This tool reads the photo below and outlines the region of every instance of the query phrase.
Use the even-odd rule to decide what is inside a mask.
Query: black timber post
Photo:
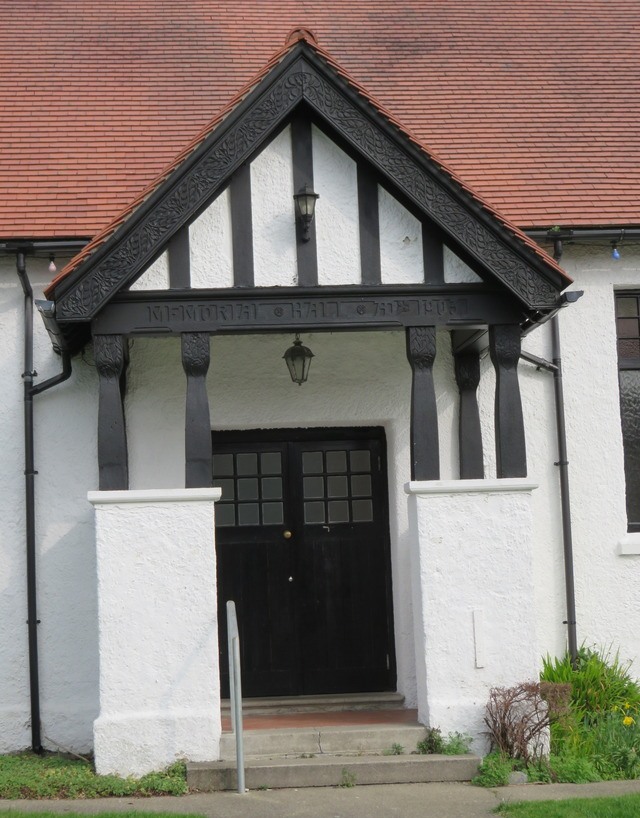
[[[212,485],[212,443],[208,397],[206,389],[206,376],[210,362],[209,337],[208,333],[183,333],[181,337],[182,343],[182,361],[187,380],[185,430],[185,488],[208,487]]]
[[[411,479],[416,480],[438,480],[440,475],[439,464],[439,442],[437,409],[433,375],[433,364],[436,353],[436,329],[432,326],[425,327],[409,327],[406,332],[407,344],[407,356],[412,369],[411,410],[410,432],[411,438]]]
[[[484,479],[482,435],[477,397],[477,390],[480,380],[480,364],[479,353],[474,351],[459,353],[454,353],[455,371],[455,376],[460,398],[459,407],[459,445],[460,479]]]
[[[120,335],[95,335],[93,339],[94,357],[99,377],[98,446],[99,489],[103,491],[128,489],[128,462],[126,432],[123,401],[124,395],[125,368],[127,361],[127,350],[125,338]]]
[[[498,478],[519,477],[526,477],[527,473],[525,433],[521,399],[517,370],[521,349],[521,335],[520,326],[515,325],[492,325],[489,330],[490,354],[496,373],[495,415],[496,465]]]

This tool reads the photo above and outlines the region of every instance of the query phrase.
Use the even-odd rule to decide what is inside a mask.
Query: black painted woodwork
[[[232,246],[234,285],[238,287],[254,287],[253,232],[251,188],[251,180],[250,165],[246,162],[232,177],[230,187],[230,203],[232,234]]]
[[[228,693],[228,664],[226,650],[226,601],[233,598],[237,607],[242,651],[243,693],[248,696],[291,695],[395,690],[395,680],[384,431],[377,429],[283,430],[213,433],[216,461],[225,454],[280,453],[283,483],[283,525],[216,526],[220,660],[223,695]],[[360,476],[361,468],[350,469],[352,452],[370,451],[373,520],[367,522],[305,523],[304,492],[317,493],[305,484],[305,477],[324,479],[324,493],[330,488],[327,475],[304,473],[305,455],[321,453],[323,470],[337,468],[329,464],[326,453],[345,452],[347,471],[335,474],[346,477],[351,504],[352,478]],[[240,481],[253,479],[236,473],[234,487],[229,489],[229,475],[213,481],[237,495],[241,490]],[[258,458],[258,481],[262,480]],[[288,530],[292,538],[282,536]]]
[[[444,249],[441,232],[436,229],[427,223],[423,222],[422,229],[423,264],[424,268],[425,282],[429,284],[444,284]]]
[[[439,457],[438,416],[433,376],[433,365],[436,353],[436,331],[434,326],[408,327],[406,331],[407,355],[412,371],[410,437],[411,459],[411,480],[436,480],[440,478]]]
[[[209,346],[210,342],[208,333],[183,333],[182,338],[182,361],[187,380],[186,399],[185,434],[185,488],[211,487],[212,475],[212,463],[211,430],[208,397],[206,389],[206,375],[208,370],[210,357]]]
[[[95,335],[93,339],[93,348],[94,358],[99,377],[98,446],[99,489],[104,491],[128,489],[128,462],[126,432],[123,399],[127,351],[125,338],[118,335]]]
[[[363,285],[377,285],[381,283],[380,234],[379,223],[378,185],[374,175],[360,163],[357,166],[358,204],[360,254],[361,266],[361,281]]]
[[[459,445],[460,479],[484,479],[483,447],[481,427],[477,395],[477,390],[480,380],[480,357],[477,352],[471,351],[466,353],[454,354],[455,375],[460,397],[458,431]]]
[[[151,292],[139,291],[121,293],[93,321],[93,333],[158,334],[192,332],[280,332],[307,329],[396,329],[409,326],[483,327],[490,323],[506,323],[518,320],[521,312],[512,296],[473,284],[438,287],[415,285],[365,287],[347,286],[312,288],[280,287],[255,289],[239,292],[233,288],[192,292],[166,291]]]
[[[462,258],[468,255],[516,296],[525,307],[548,312],[555,308],[560,291],[566,283],[560,272],[525,243],[453,179],[374,108],[305,42],[293,48],[179,167],[99,248],[56,286],[55,295],[59,322],[88,321],[120,290],[140,274],[180,228],[189,223],[226,186],[235,171],[254,156],[299,109],[323,121],[327,129],[336,132],[395,189],[412,201],[422,214],[437,225],[454,251]]]
[[[175,233],[169,242],[168,248],[169,270],[169,284],[170,288],[179,289],[191,288],[189,228],[185,226]]]
[[[311,121],[300,116],[295,116],[291,123],[292,156],[293,164],[293,180],[294,194],[299,192],[307,185],[313,189],[313,161]],[[305,241],[300,220],[296,217],[296,237],[298,280],[298,284],[303,287],[318,285],[318,276],[317,250],[315,218],[309,226],[309,238]]]
[[[526,449],[523,412],[517,370],[521,349],[521,331],[519,325],[494,325],[489,328],[489,348],[496,375],[495,416],[496,460],[497,478],[527,477]]]

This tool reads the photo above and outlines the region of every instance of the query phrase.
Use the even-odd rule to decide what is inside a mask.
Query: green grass
[[[187,792],[185,764],[177,762],[165,771],[150,773],[139,779],[130,778],[124,779],[114,775],[98,776],[89,762],[48,754],[38,756],[31,753],[24,753],[15,755],[0,756],[0,799],[29,799],[91,798],[117,796],[183,795]]]
[[[640,793],[611,798],[573,799],[560,801],[524,802],[509,804],[503,804],[495,811],[507,818],[636,818],[640,813]]]

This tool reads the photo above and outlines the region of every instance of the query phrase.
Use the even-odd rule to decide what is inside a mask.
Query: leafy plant
[[[345,768],[342,768],[341,775],[341,780],[339,786],[343,788],[353,788],[356,784],[356,775]]]
[[[390,748],[384,750],[382,755],[389,755],[387,756],[396,755],[402,755],[404,752],[404,746],[398,743],[393,743]]]
[[[441,752],[447,755],[463,755],[469,753],[472,741],[472,737],[467,734],[458,732],[448,733],[446,740],[444,740]]]
[[[509,776],[514,768],[514,759],[510,758],[499,752],[494,752],[485,756],[479,767],[478,775],[472,779],[472,784],[489,788],[505,786],[509,783]]]
[[[549,764],[551,771],[552,781],[559,783],[575,783],[580,784],[600,781],[602,779],[593,762],[587,758],[576,756],[567,755],[557,756],[552,755],[549,760]]]
[[[444,750],[444,741],[440,729],[436,727],[432,728],[428,728],[424,739],[418,742],[417,747],[417,754],[441,754]]]

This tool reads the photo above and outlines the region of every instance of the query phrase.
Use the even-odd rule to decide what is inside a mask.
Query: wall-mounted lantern
[[[300,221],[301,229],[301,237],[303,241],[310,241],[310,228],[314,217],[316,201],[319,197],[306,183],[302,189],[293,196],[295,202],[296,218]]]
[[[314,356],[310,349],[302,344],[299,338],[299,334],[296,332],[296,337],[293,345],[287,349],[283,356],[286,363],[293,382],[299,385],[307,381],[311,360]]]

